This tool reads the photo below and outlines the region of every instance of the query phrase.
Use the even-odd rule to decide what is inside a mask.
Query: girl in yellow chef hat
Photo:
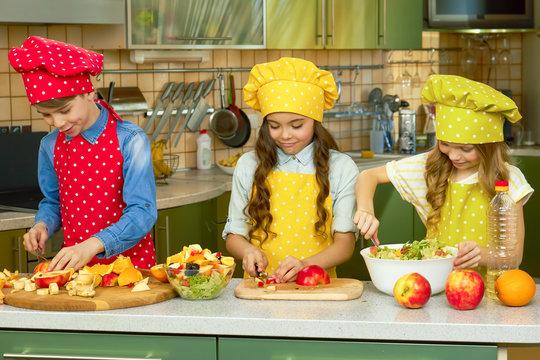
[[[487,211],[490,200],[495,194],[495,181],[509,181],[509,194],[519,206],[519,222],[520,260],[522,255],[524,232],[522,207],[533,191],[521,172],[517,167],[510,165],[509,148],[504,142],[503,131],[504,117],[513,122],[518,121],[521,117],[514,102],[500,92],[484,84],[453,75],[431,75],[422,91],[423,102],[436,103],[436,136],[439,142],[428,152],[389,163],[384,166],[363,171],[358,178],[356,189],[358,209],[353,220],[365,238],[372,238],[377,232],[379,221],[375,218],[373,208],[373,197],[377,184],[391,182],[404,200],[413,204],[427,228],[427,238],[436,238],[451,246],[458,246],[458,256],[454,262],[455,268],[469,268],[481,265],[480,272],[485,273],[487,234]]]
[[[223,233],[227,248],[232,255],[243,262],[243,268],[248,275],[255,276],[266,270],[278,282],[292,281],[303,267],[314,264],[326,269],[332,277],[336,276],[335,266],[347,261],[353,254],[356,228],[352,220],[355,204],[354,186],[358,175],[358,168],[349,156],[338,152],[336,143],[331,135],[322,125],[323,111],[332,108],[337,95],[337,88],[330,72],[319,69],[309,61],[292,58],[282,58],[276,61],[255,65],[244,88],[245,102],[252,108],[261,112],[264,117],[254,151],[244,154],[239,160],[235,169],[227,224]]]

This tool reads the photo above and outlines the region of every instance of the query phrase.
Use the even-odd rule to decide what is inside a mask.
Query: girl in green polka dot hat
[[[310,265],[317,265],[327,270],[331,277],[336,277],[336,266],[348,260],[354,251],[356,227],[352,221],[355,203],[354,188],[359,169],[349,156],[339,152],[335,140],[322,124],[324,110],[332,108],[337,95],[336,85],[331,73],[320,69],[311,62],[296,58],[282,58],[276,61],[255,65],[244,88],[244,99],[249,106],[262,113],[263,119],[254,150],[243,155],[238,161],[234,172],[227,224],[223,232],[227,248],[234,257],[241,260],[246,276],[255,276],[264,271],[277,282],[293,281],[301,269]]]
[[[509,147],[504,143],[503,130],[504,118],[514,123],[521,118],[516,105],[510,98],[487,85],[454,75],[431,75],[422,91],[422,101],[436,104],[436,130],[437,144],[428,152],[388,163],[384,166],[363,171],[359,176],[356,187],[357,209],[354,220],[359,230],[367,239],[376,236],[379,225],[373,210],[373,195],[378,184],[391,182],[404,200],[413,204],[427,229],[426,237],[441,240],[447,245],[458,247],[458,255],[454,263],[455,268],[475,268],[485,276],[487,233],[487,213],[489,202],[495,194],[495,181],[503,180],[509,182],[509,194],[520,207],[519,234],[521,259],[523,248],[524,229],[522,207],[529,198],[533,191],[520,170],[510,164]],[[392,239],[393,243],[415,239]]]

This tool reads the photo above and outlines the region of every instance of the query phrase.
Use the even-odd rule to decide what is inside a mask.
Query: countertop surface
[[[402,341],[508,344],[540,344],[540,292],[537,285],[536,296],[526,307],[507,307],[485,297],[476,309],[464,311],[455,310],[448,303],[444,293],[433,296],[425,306],[419,309],[407,309],[396,303],[393,297],[383,294],[367,282],[363,295],[359,299],[347,301],[300,301],[244,300],[234,297],[234,289],[242,279],[234,279],[217,299],[196,301],[176,298],[157,304],[125,309],[88,312],[56,312],[29,310],[0,304],[0,329],[81,331],[143,333],[188,335],[269,337]]]
[[[166,180],[167,184],[163,185],[159,184],[156,187],[157,206],[158,210],[175,207],[208,200],[216,197],[227,191],[231,191],[232,176],[224,173],[218,167],[214,167],[208,170],[188,170],[176,172],[172,177]],[[16,229],[22,229],[31,227],[34,221],[34,214],[18,212],[0,212],[0,231]],[[359,152],[347,152],[353,159],[357,163],[360,170],[383,165],[389,161],[396,160],[408,156],[407,154],[388,153],[382,154],[375,154],[375,157],[370,159],[362,159]],[[539,146],[512,149],[512,155],[521,156],[540,156],[540,148]]]

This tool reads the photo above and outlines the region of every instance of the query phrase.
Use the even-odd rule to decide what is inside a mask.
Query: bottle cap
[[[508,191],[508,181],[496,181],[495,184],[495,191]]]
[[[206,131],[208,130],[204,129],[200,131],[200,134],[205,134],[208,132]]]

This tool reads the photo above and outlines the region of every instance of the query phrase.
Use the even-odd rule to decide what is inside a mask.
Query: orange
[[[134,267],[129,257],[125,257],[121,255],[113,262],[113,269],[112,271],[118,274],[122,273],[124,270],[129,269],[133,269]]]
[[[134,283],[143,279],[143,277],[140,271],[134,268],[128,268],[121,272],[118,277],[118,285],[120,286],[129,285],[130,283]]]
[[[86,269],[86,266],[85,269],[87,271],[95,274],[102,275],[108,274],[112,272],[114,267],[114,263],[110,263],[112,264],[96,264]]]
[[[168,279],[166,271],[164,267],[164,264],[158,264],[150,268],[150,271],[153,276],[158,280],[162,282],[167,283],[169,282]]]
[[[532,277],[525,271],[517,269],[513,269],[505,272],[499,276],[495,283],[495,291],[499,299],[503,304],[510,306],[522,306],[528,304],[535,295],[536,285]]]

